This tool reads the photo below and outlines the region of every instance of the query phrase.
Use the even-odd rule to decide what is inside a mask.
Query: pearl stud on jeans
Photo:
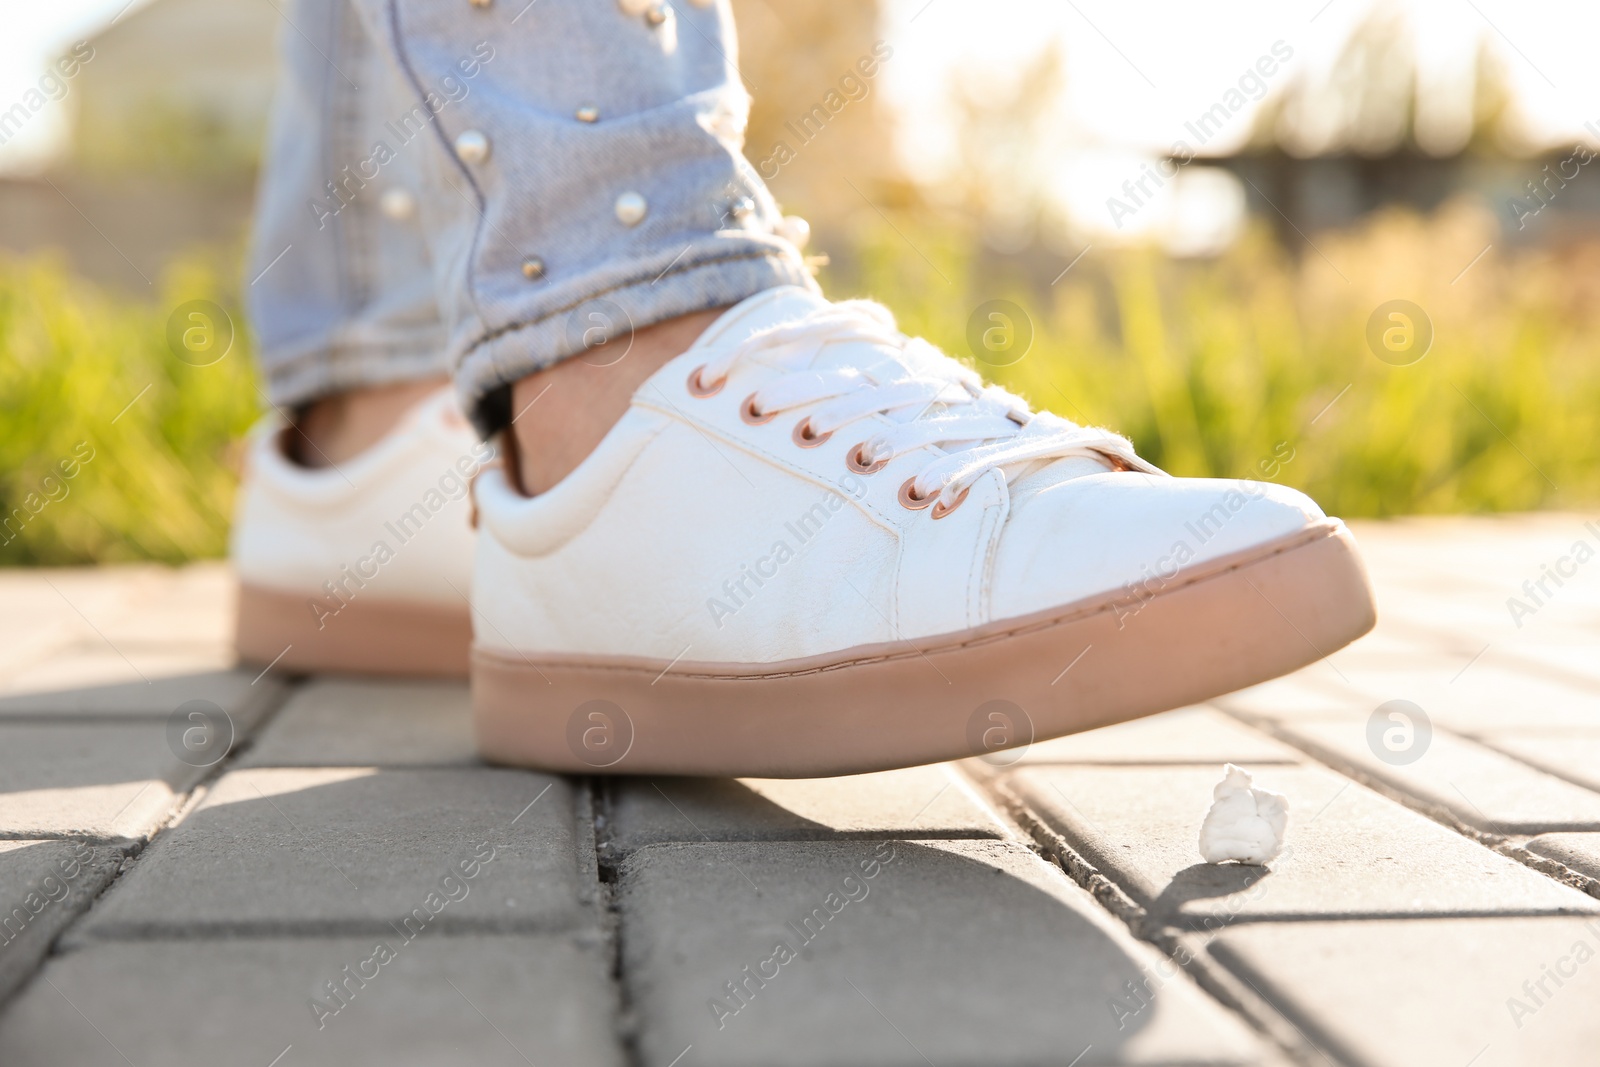
[[[631,226],[637,225],[646,216],[648,209],[648,204],[644,197],[638,193],[629,191],[624,193],[617,198],[614,209],[616,216],[624,225]]]
[[[471,164],[480,164],[489,158],[491,148],[489,140],[483,133],[477,130],[467,130],[458,135],[454,143],[455,150],[462,161]]]

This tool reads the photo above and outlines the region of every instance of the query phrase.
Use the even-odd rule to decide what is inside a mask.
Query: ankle
[[[632,396],[642,383],[673,358],[684,352],[725,309],[715,309],[682,316],[634,331],[623,357],[611,354],[612,346],[626,343],[622,337],[516,381],[512,388],[512,424],[509,431],[508,470],[523,492],[533,496],[552,488],[578,466],[628,410]]]
[[[322,468],[349,460],[382,440],[414,406],[447,384],[447,379],[437,378],[364,388],[326,396],[305,406],[296,419],[293,433],[286,435],[286,451],[291,459],[305,467]]]

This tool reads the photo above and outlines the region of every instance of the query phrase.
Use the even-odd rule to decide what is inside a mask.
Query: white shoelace
[[[1037,462],[1080,456],[1152,474],[1164,473],[1138,457],[1128,439],[1107,430],[1082,426],[1047,412],[1032,413],[1022,399],[997,386],[984,386],[978,375],[924,340],[900,333],[889,310],[873,301],[857,300],[833,304],[798,319],[754,334],[699,369],[701,382],[720,382],[740,360],[762,352],[770,363],[793,363],[795,368],[758,389],[751,400],[762,417],[820,403],[808,416],[811,434],[821,438],[859,420],[879,413],[899,421],[864,442],[862,460],[868,465],[933,445],[941,449],[917,474],[913,489],[919,500],[938,491],[941,506],[952,509],[970,486],[990,470],[1031,468]],[[825,345],[856,343],[893,349],[898,359],[881,356],[867,365],[813,368],[809,365]]]

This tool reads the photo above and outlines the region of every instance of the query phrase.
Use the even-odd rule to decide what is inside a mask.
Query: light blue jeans
[[[297,0],[285,5],[281,83],[259,193],[247,291],[271,398],[286,407],[347,389],[453,373],[465,409],[484,435],[509,421],[509,383],[577,353],[600,336],[735,302],[774,285],[814,285],[797,249],[776,233],[782,215],[741,150],[749,100],[739,79],[728,0],[343,0]]]

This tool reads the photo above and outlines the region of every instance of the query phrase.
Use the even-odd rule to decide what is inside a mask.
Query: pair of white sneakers
[[[627,413],[576,471],[544,495],[524,497],[473,435],[445,393],[418,408],[380,445],[340,468],[305,470],[283,458],[279,430],[258,433],[235,533],[241,657],[297,669],[471,675],[479,750],[490,761],[571,772],[785,776],[836,775],[978,755],[1193,703],[1291,671],[1351,642],[1375,622],[1366,576],[1347,529],[1298,492],[1264,482],[1171,478],[1138,458],[1125,438],[1036,412],[923,341],[900,335],[885,309],[784,287],[756,295],[730,310],[638,390]]]

